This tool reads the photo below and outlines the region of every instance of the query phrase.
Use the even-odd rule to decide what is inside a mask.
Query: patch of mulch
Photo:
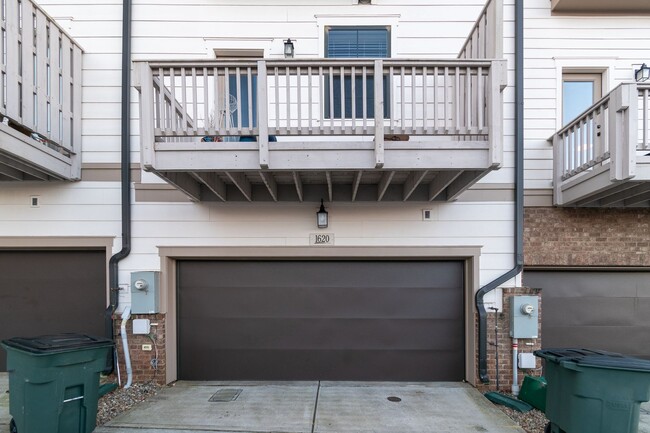
[[[97,425],[99,426],[104,424],[126,411],[130,409],[136,405],[157,394],[161,387],[155,383],[152,382],[148,383],[139,383],[133,384],[129,389],[119,388],[114,391],[107,394],[98,400]]]

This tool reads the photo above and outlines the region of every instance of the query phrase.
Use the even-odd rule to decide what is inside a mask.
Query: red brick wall
[[[139,314],[137,315],[132,315],[127,323],[126,327],[133,374],[133,383],[140,383],[154,381],[162,385],[165,384],[166,369],[165,356],[166,345],[165,344],[165,314]],[[121,318],[117,317],[114,322],[116,338],[116,345],[118,349],[118,364],[123,385],[127,380],[121,334]],[[150,339],[148,335],[134,335],[132,332],[132,319],[149,319],[151,323]],[[142,344],[152,345],[152,351],[142,351]],[[153,359],[157,359],[157,365],[151,363]]]
[[[614,209],[527,207],[524,214],[524,256],[525,266],[650,266],[650,209]]]
[[[497,375],[496,371],[495,320],[498,314],[499,386],[499,390],[510,392],[513,378],[512,368],[513,364],[512,349],[512,339],[509,334],[510,330],[510,297],[517,295],[530,295],[538,297],[539,312],[538,339],[518,339],[518,352],[532,352],[541,348],[541,319],[542,315],[541,294],[540,289],[520,288],[503,288],[503,310],[495,314],[489,311],[487,322],[487,368],[490,384],[477,383],[477,388],[482,391],[496,390]],[[541,376],[541,361],[537,359],[537,368],[533,370],[518,370],[518,381],[520,385],[525,375]],[[477,366],[478,364],[478,352],[477,354]]]

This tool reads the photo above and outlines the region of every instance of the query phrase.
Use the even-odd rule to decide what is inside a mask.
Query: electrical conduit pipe
[[[126,329],[126,325],[130,317],[131,307],[127,306],[124,310],[121,317],[122,320],[121,325],[121,330],[122,344],[124,351],[125,362],[125,366],[127,374],[127,382],[124,387],[125,390],[131,387],[132,381],[132,369],[129,350],[128,347],[128,342]]]

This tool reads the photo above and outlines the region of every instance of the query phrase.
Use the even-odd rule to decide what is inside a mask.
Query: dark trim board
[[[178,310],[177,320],[179,379],[192,380],[338,380],[459,381],[465,379],[464,261],[281,260],[269,261],[179,260],[177,264]]]

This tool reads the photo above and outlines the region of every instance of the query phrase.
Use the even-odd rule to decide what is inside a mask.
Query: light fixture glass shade
[[[284,54],[285,58],[293,58],[294,56],[294,45],[290,38],[288,38],[284,43]]]
[[[635,80],[638,82],[644,82],[650,79],[650,67],[648,67],[644,62],[640,68],[640,69],[636,70],[635,73]]]
[[[319,210],[317,213],[317,224],[318,228],[327,228],[328,226],[328,212],[324,209],[323,199],[321,199],[321,205]]]

